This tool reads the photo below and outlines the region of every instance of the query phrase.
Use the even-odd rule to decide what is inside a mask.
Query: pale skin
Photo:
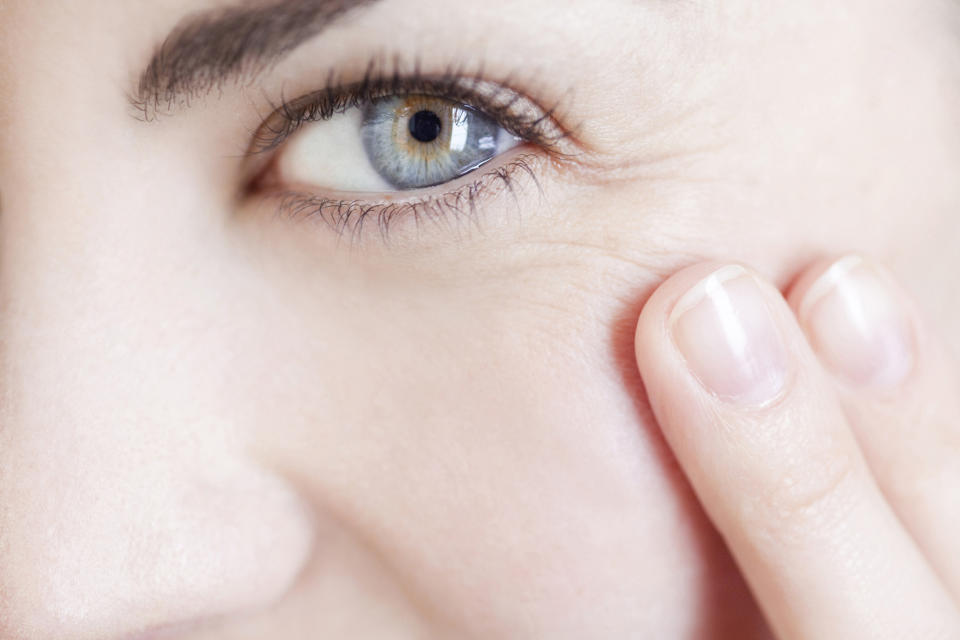
[[[338,22],[253,77],[223,85],[144,122],[131,102],[141,72],[167,34],[195,11],[231,6],[229,2],[0,0],[0,639],[495,638],[960,638],[960,381],[958,377],[960,238],[960,5],[946,0],[526,1],[382,0]],[[247,187],[254,161],[244,154],[272,104],[320,89],[332,71],[355,76],[376,56],[417,61],[426,75],[460,67],[511,86],[552,114],[571,146],[562,160],[533,144],[504,153],[535,158],[515,190],[480,195],[475,220],[416,225],[399,217],[385,242],[373,230],[347,241],[327,225],[277,215],[275,203]]]

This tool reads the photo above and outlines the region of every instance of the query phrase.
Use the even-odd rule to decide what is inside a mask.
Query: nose
[[[68,31],[51,9],[0,22],[0,62],[0,81],[6,96],[0,102],[0,549],[0,639],[7,640],[116,638],[265,606],[289,590],[312,552],[313,531],[310,510],[290,483],[251,456],[244,443],[251,417],[238,399],[235,357],[251,339],[251,328],[238,321],[230,300],[241,285],[222,268],[230,249],[221,228],[224,214],[207,205],[188,168],[159,169],[149,132],[139,138],[132,127],[141,125],[119,113],[111,60],[123,54],[94,47],[73,49],[57,35]],[[46,56],[16,55],[41,42]],[[107,69],[103,74],[83,73],[83,69]]]

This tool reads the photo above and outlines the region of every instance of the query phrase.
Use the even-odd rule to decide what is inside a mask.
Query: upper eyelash
[[[450,68],[438,75],[423,75],[417,64],[411,73],[403,73],[397,63],[389,73],[380,65],[375,62],[369,64],[362,81],[344,85],[331,73],[324,88],[293,100],[282,100],[254,134],[249,153],[257,154],[274,150],[306,123],[323,120],[381,98],[417,94],[468,104],[490,117],[512,134],[547,149],[554,149],[569,135],[554,119],[557,106],[544,110],[532,100],[502,84],[484,80],[481,74],[465,75],[455,68]]]

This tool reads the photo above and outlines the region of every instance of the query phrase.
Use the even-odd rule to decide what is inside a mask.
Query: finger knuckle
[[[815,458],[789,462],[780,466],[765,479],[756,499],[750,507],[751,517],[761,536],[774,540],[779,545],[799,542],[825,533],[837,527],[839,523],[852,508],[856,493],[851,487],[857,476],[857,465],[852,455],[839,451]]]

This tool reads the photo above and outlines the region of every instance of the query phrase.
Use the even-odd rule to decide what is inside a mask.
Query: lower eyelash
[[[355,245],[362,242],[364,231],[374,225],[382,241],[389,245],[391,241],[391,229],[400,222],[413,222],[419,232],[423,224],[457,225],[459,231],[465,225],[479,229],[481,200],[500,193],[508,192],[515,201],[521,186],[520,177],[528,178],[542,195],[542,190],[533,165],[542,159],[534,154],[525,154],[499,167],[486,171],[478,170],[479,175],[472,181],[449,193],[396,203],[370,203],[359,200],[345,200],[290,191],[279,192],[272,196],[280,199],[278,215],[294,221],[319,221],[330,227],[339,237]]]

